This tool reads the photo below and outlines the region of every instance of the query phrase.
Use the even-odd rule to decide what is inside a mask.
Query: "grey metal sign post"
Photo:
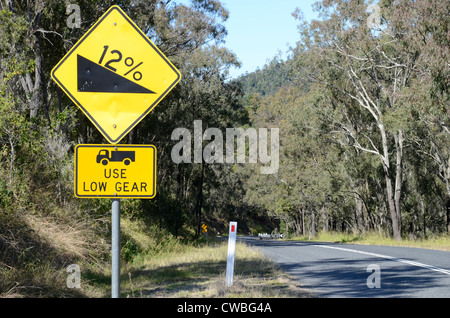
[[[112,259],[111,282],[111,298],[120,298],[120,199],[113,199],[112,202]]]

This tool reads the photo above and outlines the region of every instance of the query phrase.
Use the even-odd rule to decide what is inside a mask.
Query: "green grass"
[[[319,232],[316,236],[310,239],[312,241],[318,241],[348,244],[375,245],[397,246],[414,247],[450,251],[450,236],[448,235],[434,236],[427,239],[418,239],[414,240],[405,238],[400,241],[395,240],[383,234],[373,232],[362,235],[357,234],[333,232]],[[290,240],[301,240],[306,241],[310,240],[308,236],[303,236],[299,237],[290,238]]]

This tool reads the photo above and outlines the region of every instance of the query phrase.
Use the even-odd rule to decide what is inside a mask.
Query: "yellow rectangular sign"
[[[74,186],[75,196],[81,198],[133,198],[152,199],[156,194],[156,168],[157,154],[156,147],[152,145],[107,145],[81,144],[76,146],[75,151],[75,163]]]

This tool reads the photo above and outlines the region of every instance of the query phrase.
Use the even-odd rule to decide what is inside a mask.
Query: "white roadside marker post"
[[[237,222],[230,222],[229,234],[228,243],[227,267],[226,270],[226,283],[227,287],[228,287],[232,286],[233,282],[234,264],[235,254],[236,238],[237,226]]]

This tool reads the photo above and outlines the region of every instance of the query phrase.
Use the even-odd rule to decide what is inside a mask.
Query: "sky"
[[[246,72],[251,72],[262,67],[274,57],[280,53],[282,58],[285,59],[289,46],[294,46],[299,38],[297,27],[298,23],[292,15],[297,6],[302,11],[305,18],[308,22],[318,16],[312,9],[312,4],[317,0],[221,0],[222,5],[229,11],[229,18],[224,24],[228,32],[224,46],[234,53],[242,64],[240,69],[230,69],[230,77],[234,78]]]

